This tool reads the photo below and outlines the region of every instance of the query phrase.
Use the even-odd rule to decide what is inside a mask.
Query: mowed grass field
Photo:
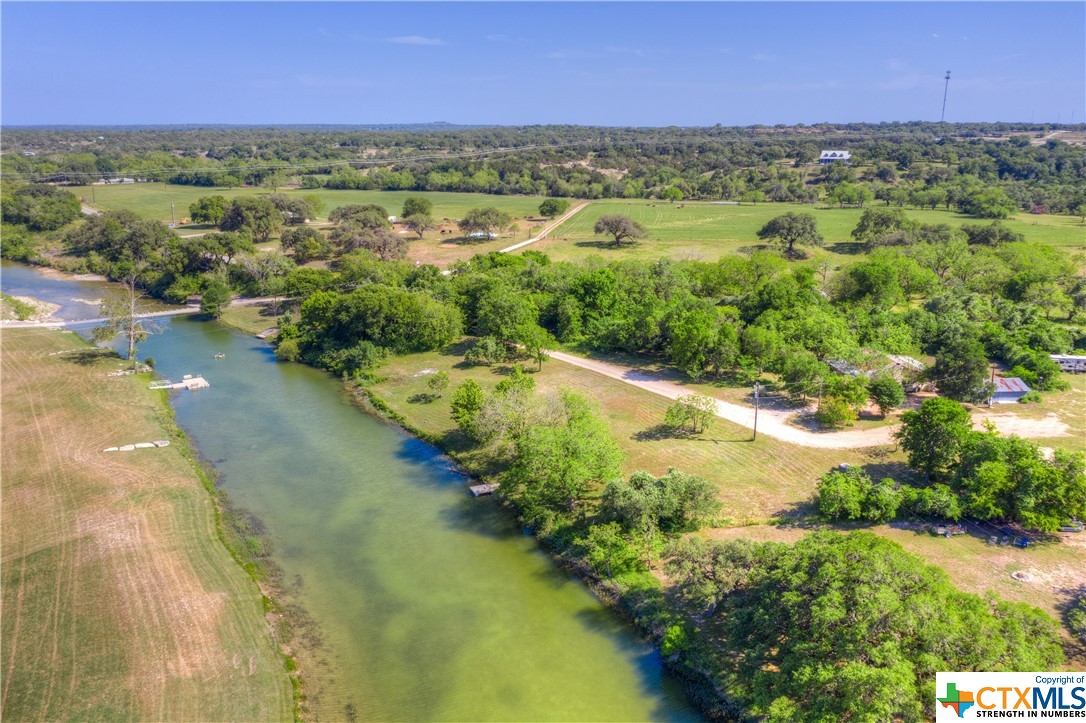
[[[92,352],[74,335],[42,330],[5,330],[3,335],[2,584],[2,717],[12,720],[290,720],[293,714],[291,685],[266,621],[259,589],[229,554],[217,535],[214,504],[182,447],[184,441],[166,431],[164,402],[146,388],[148,377],[105,377],[124,363]],[[170,438],[171,447],[103,454],[105,447]]]
[[[799,447],[764,436],[751,443],[751,430],[718,418],[709,432],[696,439],[679,439],[660,434],[659,429],[670,401],[656,394],[557,360],[548,360],[534,376],[539,390],[552,393],[563,387],[572,389],[595,401],[626,457],[625,472],[644,470],[663,475],[669,466],[706,477],[716,485],[725,508],[720,515],[739,521],[761,520],[795,513],[795,505],[809,501],[819,477],[838,463],[890,465],[891,458],[870,455],[866,450],[828,450]],[[443,351],[397,357],[380,368],[382,379],[373,390],[423,432],[457,441],[456,427],[449,414],[452,389],[470,377],[487,389],[494,387],[510,369],[506,366],[481,367],[462,364],[465,345],[455,345]],[[426,370],[445,370],[450,376],[450,388],[441,398],[427,403],[419,400],[428,393]]]
[[[841,462],[864,466],[872,477],[909,478],[902,453],[887,447],[864,450],[822,450],[790,444],[764,436],[752,443],[750,430],[718,418],[709,432],[697,438],[674,438],[660,434],[658,427],[670,402],[660,396],[604,376],[551,359],[534,376],[538,390],[550,394],[563,387],[573,389],[595,401],[625,456],[624,472],[643,470],[659,475],[671,467],[705,477],[715,485],[723,507],[715,528],[705,533],[713,537],[793,541],[820,525],[810,505],[820,476]],[[1040,606],[1056,618],[1077,587],[1085,583],[1086,535],[1063,534],[1061,541],[1037,544],[1025,550],[990,545],[979,537],[961,536],[948,540],[918,529],[915,525],[895,523],[868,528],[947,571],[961,589],[981,594],[991,590],[1008,599],[1025,601]],[[480,367],[463,364],[464,343],[441,351],[395,358],[381,369],[383,378],[372,390],[418,429],[443,439],[452,450],[462,452],[470,447],[450,418],[450,402],[455,386],[470,377],[489,390],[509,371],[506,366]],[[447,371],[451,384],[440,398],[427,402],[429,371]],[[1027,571],[1032,579],[1026,584],[1009,577],[1015,571]],[[1060,408],[1075,391],[1060,393]]]
[[[592,202],[588,207],[567,221],[546,239],[527,248],[545,252],[557,261],[596,255],[609,259],[629,258],[654,259],[661,257],[686,258],[713,261],[746,247],[754,247],[764,243],[755,233],[771,219],[786,212],[801,212],[813,214],[826,243],[822,249],[804,248],[811,256],[827,255],[841,262],[854,258],[860,250],[850,235],[863,213],[863,209],[827,207],[813,204],[716,205],[703,202],[670,203],[654,201],[609,200]],[[1086,226],[1076,217],[1020,214],[1003,222],[1009,228],[1024,235],[1027,241],[1038,241],[1073,250],[1081,250],[1086,242]],[[646,238],[617,248],[608,237],[595,235],[592,228],[602,215],[625,214],[647,228]],[[967,223],[991,222],[941,210],[904,209],[907,216],[928,224],[944,223],[956,226]]]
[[[410,196],[424,196],[434,204],[433,217],[438,221],[447,218],[455,220],[463,217],[470,208],[494,206],[517,218],[536,214],[543,198],[539,197],[443,192],[326,190],[281,189],[277,192],[292,196],[317,195],[326,205],[319,218],[326,218],[330,211],[340,206],[352,204],[378,204],[387,209],[390,215],[400,216],[404,199]],[[171,218],[171,202],[175,207],[176,220],[189,216],[189,205],[204,196],[220,195],[230,199],[242,196],[253,196],[272,193],[272,189],[258,188],[213,188],[155,183],[98,186],[93,187],[94,207],[103,210],[129,209],[143,217],[169,222]],[[90,186],[70,188],[73,193],[85,197],[87,204],[91,202],[92,190]]]

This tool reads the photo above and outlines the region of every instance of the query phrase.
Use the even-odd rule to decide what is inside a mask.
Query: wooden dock
[[[211,387],[210,385],[202,376],[184,375],[181,382],[174,382],[167,380],[153,383],[149,385],[148,389],[186,389],[193,390]]]
[[[471,486],[469,488],[473,495],[477,497],[491,494],[499,488],[501,484],[495,483],[486,484]]]

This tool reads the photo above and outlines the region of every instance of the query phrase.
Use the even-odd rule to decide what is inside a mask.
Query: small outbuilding
[[[837,162],[843,162],[847,165],[850,165],[851,154],[849,151],[831,150],[822,150],[820,154],[819,163],[825,165]]]
[[[990,400],[991,403],[1012,403],[1018,401],[1032,390],[1021,378],[997,378],[994,380],[995,386],[995,390]]]

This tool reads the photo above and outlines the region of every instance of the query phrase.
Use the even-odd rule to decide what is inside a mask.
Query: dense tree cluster
[[[918,410],[905,412],[897,437],[913,468],[927,477],[927,486],[899,485],[889,478],[874,482],[860,466],[831,471],[820,479],[816,501],[820,514],[833,521],[886,522],[898,516],[955,521],[964,514],[974,519],[1019,523],[1027,528],[1050,532],[1060,529],[1068,520],[1086,515],[1086,455],[1057,449],[1049,460],[1034,443],[1015,437],[1004,437],[991,430],[974,431],[969,413],[959,404],[946,398],[926,399]]]
[[[1003,437],[993,430],[973,431],[970,414],[958,404],[948,399],[926,399],[918,410],[906,412],[897,437],[913,468],[925,474],[929,481],[947,485],[959,497],[952,509],[981,520],[1014,521],[1032,529],[1055,531],[1072,519],[1086,515],[1086,455],[1056,449],[1049,460],[1033,442],[1014,437]],[[921,498],[919,502],[926,505],[933,500]]]
[[[1057,668],[1064,660],[1057,623],[1038,609],[956,591],[945,572],[926,565],[893,542],[868,533],[815,532],[792,545],[748,541],[706,542],[692,537],[670,547],[667,568],[689,606],[703,613],[693,640],[719,639],[719,645],[699,644],[691,654],[705,658],[727,691],[744,702],[753,716],[774,720],[842,720],[855,718],[860,711],[872,720],[919,720],[935,717],[935,672],[946,670],[1036,670]]]

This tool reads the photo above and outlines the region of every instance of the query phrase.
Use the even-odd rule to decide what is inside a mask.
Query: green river
[[[267,343],[215,323],[175,316],[163,332],[141,345],[141,357],[154,356],[162,375],[176,380],[186,373],[203,375],[212,385],[206,391],[173,393],[177,418],[198,449],[222,475],[221,482],[235,504],[261,520],[273,547],[273,557],[320,632],[322,667],[304,672],[317,694],[317,712],[322,720],[344,719],[350,705],[360,720],[552,720],[617,721],[698,719],[676,680],[664,673],[660,657],[577,581],[553,564],[492,499],[470,497],[465,480],[437,450],[361,412],[347,402],[336,379],[306,366],[277,363]],[[4,264],[2,285],[56,304],[80,297],[78,281],[48,277],[26,267]]]

